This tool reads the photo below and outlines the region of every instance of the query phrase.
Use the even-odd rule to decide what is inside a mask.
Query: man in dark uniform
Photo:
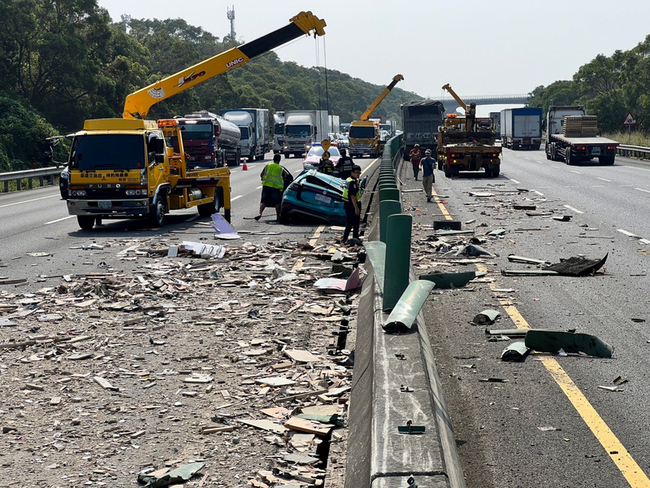
[[[340,150],[341,156],[335,168],[335,175],[344,180],[350,177],[351,173],[354,163],[351,156],[347,155],[347,150],[343,148]]]
[[[341,241],[346,244],[361,244],[359,237],[359,232],[361,208],[361,194],[358,180],[361,173],[361,169],[359,165],[354,165],[351,172],[351,176],[346,179],[346,187],[343,192],[344,208],[346,215],[346,227]],[[348,240],[349,235],[352,230],[353,239]]]

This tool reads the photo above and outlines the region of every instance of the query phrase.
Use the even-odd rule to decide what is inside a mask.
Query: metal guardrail
[[[39,178],[40,186],[44,186],[46,181],[53,186],[55,182],[55,177],[59,176],[64,167],[49,167],[38,169],[26,170],[4,173],[0,173],[0,183],[3,183],[3,190],[5,193],[9,192],[9,184],[12,180],[16,182],[16,187],[18,191],[23,190],[23,180],[28,179],[28,188],[31,189],[34,187],[34,179]]]
[[[650,159],[650,147],[637,146],[629,145],[619,145],[617,149],[617,155],[633,158],[640,159]]]

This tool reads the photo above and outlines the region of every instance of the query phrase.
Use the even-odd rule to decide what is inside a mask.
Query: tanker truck
[[[238,144],[240,140],[240,130],[237,125],[213,113],[205,111],[199,111],[177,118],[181,131],[188,168],[209,168],[240,165],[241,150]]]

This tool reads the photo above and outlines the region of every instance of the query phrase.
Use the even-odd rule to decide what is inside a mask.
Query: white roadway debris
[[[294,242],[247,243],[227,247],[187,241],[178,246],[169,239],[115,240],[79,247],[86,261],[105,265],[82,268],[58,278],[41,277],[46,286],[31,293],[8,287],[0,288],[0,409],[3,434],[0,438],[0,456],[12,460],[3,469],[3,478],[20,480],[20,484],[132,486],[139,475],[158,473],[198,461],[207,464],[198,475],[227,487],[245,484],[269,486],[281,471],[283,483],[322,485],[325,474],[316,451],[327,433],[335,443],[347,435],[343,426],[297,415],[317,407],[333,418],[345,419],[352,372],[348,351],[336,349],[340,327],[354,327],[359,290],[334,294],[319,293],[313,283],[331,275],[331,257],[337,250],[323,244],[314,248]],[[132,271],[116,271],[109,258],[131,265]],[[167,257],[173,247],[179,247],[176,257]]]

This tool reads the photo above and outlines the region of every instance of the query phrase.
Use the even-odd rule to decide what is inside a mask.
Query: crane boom
[[[463,100],[456,94],[449,84],[446,84],[441,88],[447,90],[461,107],[466,111],[467,111],[467,106]]]
[[[359,120],[363,121],[367,121],[372,113],[376,108],[390,92],[398,82],[404,79],[404,78],[400,73],[394,77],[392,82],[387,86],[375,100],[361,116]]]
[[[123,111],[123,118],[131,119],[140,118],[144,119],[153,105],[222,73],[246,63],[253,58],[301,36],[314,31],[314,35],[323,36],[325,32],[326,22],[309,12],[301,12],[291,19],[288,25],[257,39],[226,51],[156,82],[127,96]]]

